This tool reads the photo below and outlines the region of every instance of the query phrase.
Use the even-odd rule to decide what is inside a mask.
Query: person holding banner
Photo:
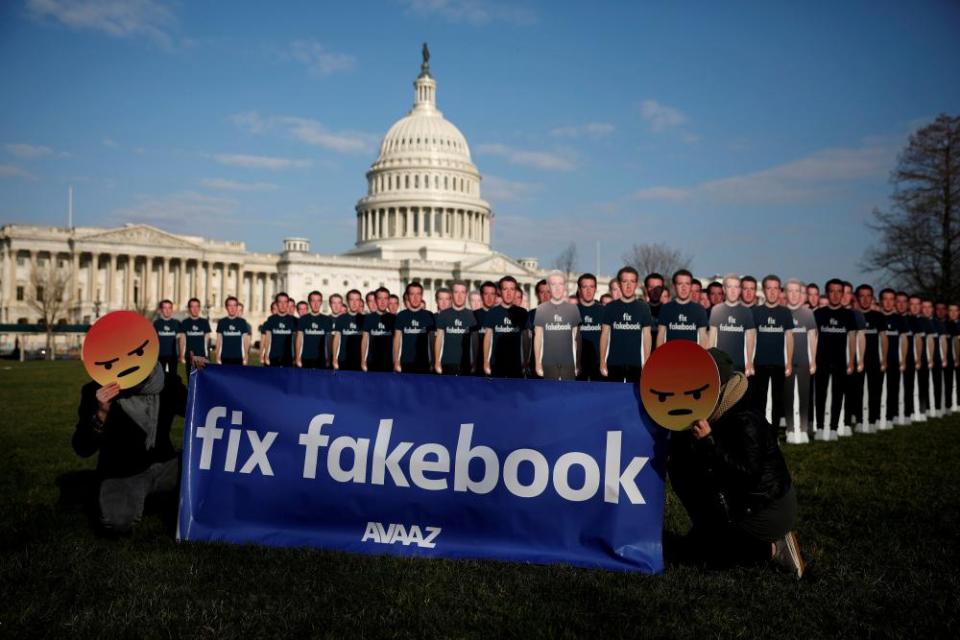
[[[436,317],[436,326],[433,352],[435,356],[434,370],[437,374],[466,376],[472,374],[475,355],[473,344],[477,321],[474,312],[466,307],[467,297],[467,285],[461,281],[455,281],[452,286],[452,306],[439,312]]]
[[[817,372],[815,382],[816,417],[818,429],[817,438],[825,441],[836,440],[840,432],[839,427],[845,392],[845,386],[848,376],[854,371],[856,326],[852,312],[842,306],[843,292],[843,281],[835,278],[827,282],[825,288],[828,305],[815,310],[814,314],[819,332],[816,357]],[[830,425],[825,424],[825,417],[828,389],[831,397]],[[852,435],[852,429],[848,433],[845,428],[842,435]]]
[[[768,423],[747,397],[749,383],[744,373],[735,370],[734,362],[726,352],[713,348],[708,350],[718,366],[721,386],[719,402],[708,419],[696,421],[692,429],[673,433],[668,464],[668,476],[676,494],[690,516],[692,527],[686,538],[688,555],[701,562],[723,566],[772,562],[784,568],[798,579],[803,577],[805,566],[794,530],[797,522],[797,500],[791,477],[779,447],[776,429]]]
[[[399,373],[430,373],[429,332],[435,328],[434,315],[425,308],[423,301],[423,286],[418,282],[412,282],[404,289],[408,307],[397,314],[394,326],[393,351],[394,370]]]
[[[648,305],[637,297],[637,289],[639,282],[639,274],[633,267],[625,266],[618,271],[617,280],[621,296],[604,307],[600,344],[600,374],[610,382],[625,382],[634,383],[639,380],[643,364],[649,356],[652,349],[652,333],[653,319]]]
[[[251,339],[251,328],[248,322],[239,315],[239,303],[236,297],[230,296],[225,301],[226,316],[218,321],[216,331],[217,336],[215,349],[217,362],[221,364],[247,365]]]

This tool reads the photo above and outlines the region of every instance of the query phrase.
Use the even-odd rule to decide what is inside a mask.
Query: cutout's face
[[[655,350],[643,368],[640,381],[640,394],[644,407],[651,418],[661,426],[671,430],[680,431],[688,429],[698,420],[708,418],[718,402],[720,381],[717,366],[707,351],[692,341],[676,340],[665,344]]]
[[[103,387],[116,381],[122,389],[134,387],[147,378],[154,368],[158,359],[159,348],[157,335],[151,323],[144,317],[132,311],[115,311],[104,316],[95,322],[86,335],[82,348],[82,360],[89,375]]]

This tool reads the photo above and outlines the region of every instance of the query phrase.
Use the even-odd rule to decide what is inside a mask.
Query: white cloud
[[[201,180],[201,185],[207,188],[220,190],[243,191],[270,191],[278,189],[278,185],[267,182],[245,182],[237,181],[221,178],[206,178]]]
[[[49,147],[40,145],[34,145],[23,143],[15,143],[5,145],[5,149],[11,154],[20,158],[29,159],[39,158],[56,154],[62,157],[69,155],[63,152],[57,152],[53,149]]]
[[[538,151],[518,149],[501,144],[482,144],[477,146],[478,153],[488,155],[503,157],[510,163],[550,171],[569,171],[574,169],[576,165],[570,154],[563,154],[544,151]]]
[[[687,199],[690,195],[689,189],[660,186],[641,189],[632,194],[631,199],[636,200],[660,200],[675,201]]]
[[[519,26],[530,25],[536,23],[538,18],[536,12],[527,7],[517,6],[517,2],[499,2],[492,0],[402,0],[410,12],[425,16],[437,16],[453,23],[467,23],[476,26],[481,26],[495,22],[502,22]]]
[[[117,209],[113,213],[115,218],[125,221],[142,222],[160,225],[167,224],[186,229],[197,228],[198,223],[209,227],[211,222],[227,220],[236,212],[237,204],[235,200],[188,191],[161,196],[140,196],[134,204]]]
[[[602,122],[591,122],[581,125],[571,125],[556,128],[550,131],[551,136],[572,138],[585,137],[603,137],[611,134],[616,130],[613,124]]]
[[[113,149],[118,149],[120,145],[117,142],[110,138],[104,138],[102,141],[102,145],[108,148]]]
[[[691,187],[679,187],[659,186],[642,189],[632,194],[631,199],[675,201],[694,197],[712,203],[755,204],[784,204],[817,199],[833,193],[847,183],[886,175],[894,165],[899,142],[883,139],[868,139],[859,147],[825,149],[796,160],[758,171],[703,182]]]
[[[488,200],[502,202],[524,200],[528,200],[542,190],[543,184],[509,180],[491,175],[484,175],[481,185],[481,195]]]
[[[356,58],[348,54],[329,51],[322,43],[312,40],[299,40],[291,43],[285,53],[287,57],[305,65],[312,75],[323,77],[334,73],[349,71],[356,67]]]
[[[310,166],[311,162],[305,159],[294,159],[281,157],[249,155],[243,154],[215,154],[213,157],[215,161],[221,164],[240,167],[273,170],[282,170],[294,168],[301,168]]]
[[[0,178],[20,178],[30,180],[37,180],[36,176],[17,166],[9,164],[0,164]]]
[[[368,133],[353,131],[333,131],[317,120],[292,116],[279,116],[263,117],[256,111],[238,113],[229,117],[230,121],[238,127],[251,133],[261,134],[274,129],[281,129],[288,135],[304,143],[342,153],[366,153],[374,150],[379,137]]]
[[[328,129],[321,123],[312,119],[293,117],[278,117],[275,122],[287,127],[288,133],[302,142],[339,152],[351,153],[368,151],[375,145],[376,138],[366,133],[347,131],[335,132]]]
[[[146,38],[164,47],[171,47],[174,43],[169,31],[175,25],[175,18],[169,7],[154,0],[27,0],[26,9],[31,16],[41,20],[48,19],[56,21],[70,28],[97,31],[117,38]]]
[[[648,99],[641,102],[640,107],[641,116],[647,121],[652,131],[657,133],[680,126],[687,121],[687,117],[678,109],[660,103],[655,100]]]

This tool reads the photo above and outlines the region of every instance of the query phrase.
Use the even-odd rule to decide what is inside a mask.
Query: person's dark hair
[[[498,289],[502,289],[503,284],[508,282],[513,283],[519,290],[519,285],[517,281],[514,277],[508,275],[502,277],[498,282]]]
[[[239,300],[234,296],[228,296],[224,301],[225,308],[227,304],[231,301],[233,301],[239,304]]]
[[[596,286],[597,282],[596,275],[595,277],[592,273],[585,273],[580,275],[577,280],[577,284],[578,288],[581,286],[584,280],[592,280]]]
[[[858,296],[861,290],[868,290],[872,293],[871,294],[875,291],[871,285],[865,283],[858,286],[855,291]]]
[[[356,289],[350,289],[346,294],[346,298],[349,299],[349,297],[353,294],[355,294],[362,299],[362,295],[360,291]]]
[[[757,282],[756,278],[750,275],[746,275],[741,278],[741,287],[743,285],[742,284],[748,282],[752,282],[753,284],[757,284]]]
[[[769,274],[763,278],[762,282],[762,286],[765,287],[768,281],[774,281],[782,287],[782,281],[777,275],[773,274]]]
[[[891,288],[888,287],[883,289],[879,292],[879,296],[882,298],[883,295],[887,293],[896,296],[896,292]]]
[[[610,301],[614,300],[612,295],[608,293],[603,293],[600,298],[601,304],[604,304],[604,300]]]
[[[819,294],[820,290],[819,286],[815,283],[810,282],[805,286],[808,290],[812,288],[813,289],[817,291]]]
[[[922,300],[921,296],[915,294],[911,294],[909,297],[910,301],[914,299],[922,301]]]
[[[491,281],[485,281],[480,286],[479,290],[482,294],[483,290],[487,288],[492,288],[497,291],[498,285]]]
[[[413,281],[408,284],[405,288],[404,293],[405,295],[409,295],[411,289],[415,288],[419,289],[422,295],[423,287],[421,283],[417,281]]]
[[[829,289],[831,285],[840,285],[842,289],[844,285],[844,281],[838,278],[831,278],[825,283],[824,290],[825,292]]]
[[[400,297],[398,295],[394,294],[390,294],[390,299],[393,300],[400,301]]]
[[[685,269],[678,269],[673,275],[671,281],[674,285],[676,285],[678,277],[685,276],[690,278],[692,284],[694,279],[692,274],[689,270]]]
[[[384,292],[388,294],[388,296],[390,295],[390,291],[384,286],[382,286],[377,288],[374,292],[375,294],[379,294],[380,292]]]
[[[366,293],[364,297],[365,300],[371,297],[376,297],[376,291],[372,290]]]
[[[452,290],[449,288],[445,287],[441,287],[436,290],[435,294],[435,298],[438,298],[441,293],[445,293],[453,295],[452,294]]]
[[[198,298],[194,297],[193,297],[188,300],[187,304],[188,308],[190,304],[194,302],[198,303],[196,304],[201,304],[201,302]]]
[[[334,299],[339,299],[342,303],[343,301],[343,296],[337,293],[335,293],[330,295],[328,301],[332,301]]]
[[[281,292],[276,293],[274,297],[274,302],[277,302],[281,296],[287,298],[288,300],[290,299],[289,295],[285,292],[281,291]]]
[[[665,279],[663,275],[657,272],[652,272],[646,276],[644,280],[644,287],[647,288],[649,287],[649,282],[654,279],[658,279],[662,282],[665,282]]]
[[[851,282],[849,281],[843,280],[842,283],[844,287],[845,288],[849,287],[852,291],[853,287],[853,286]]]
[[[630,266],[624,266],[618,270],[616,275],[616,279],[619,283],[621,281],[624,274],[631,274],[635,276],[639,281],[639,272],[634,267]]]
[[[535,284],[534,291],[539,292],[541,286],[548,286],[546,279],[541,279]]]
[[[312,296],[316,295],[320,297],[322,300],[322,293],[316,290],[312,290],[314,291],[309,292],[307,296],[307,300],[309,300]]]
[[[709,284],[707,288],[708,293],[712,290],[721,289],[722,291],[723,287],[724,286],[720,283],[715,281]]]
[[[172,301],[168,299],[162,299],[158,304],[158,308],[163,306],[165,304],[173,305]]]

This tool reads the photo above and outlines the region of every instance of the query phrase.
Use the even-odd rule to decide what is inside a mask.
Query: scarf
[[[155,445],[160,405],[160,394],[165,385],[165,375],[159,362],[148,377],[139,385],[128,390],[128,395],[121,395],[118,400],[123,410],[145,433],[145,449],[150,451]]]
[[[743,398],[748,389],[748,380],[745,374],[740,372],[734,372],[733,376],[721,387],[719,400],[714,410],[708,419],[708,422],[713,423]]]

